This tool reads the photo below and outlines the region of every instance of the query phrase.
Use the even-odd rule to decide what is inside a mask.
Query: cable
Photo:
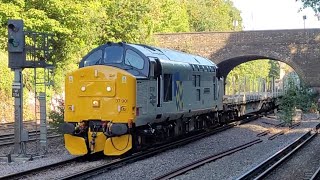
[[[111,141],[112,145],[114,148],[115,149],[119,151],[123,151],[124,150],[128,147],[129,141],[130,136],[128,136],[128,138],[126,146],[122,149],[121,150],[116,147],[115,146],[113,142],[112,138],[111,136]],[[128,135],[130,135],[129,133]]]

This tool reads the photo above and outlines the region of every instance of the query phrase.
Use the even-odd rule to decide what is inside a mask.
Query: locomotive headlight
[[[83,93],[86,89],[86,87],[84,86],[83,87],[82,85],[81,90]]]
[[[113,89],[109,86],[108,85],[106,89],[107,91],[108,92],[109,92]]]
[[[95,107],[100,107],[100,101],[98,100],[93,100],[92,102],[92,106]]]

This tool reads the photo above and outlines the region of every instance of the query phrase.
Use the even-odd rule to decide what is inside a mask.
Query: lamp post
[[[305,22],[307,18],[307,16],[305,14],[303,17],[304,25],[304,30],[305,28]]]

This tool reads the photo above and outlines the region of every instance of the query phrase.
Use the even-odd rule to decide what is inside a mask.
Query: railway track
[[[232,123],[218,128],[213,131],[208,132],[204,132],[195,136],[193,136],[155,148],[150,149],[122,158],[118,158],[101,164],[92,168],[84,170],[80,172],[62,177],[57,177],[57,179],[81,179],[90,177],[104,172],[108,170],[114,169],[122,166],[126,164],[134,162],[151,156],[155,154],[160,153],[165,150],[169,149],[189,143],[197,139],[201,139],[202,138],[222,131],[233,127],[237,125],[236,123]],[[0,177],[0,179],[9,179],[7,180],[18,179],[29,178],[34,175],[44,173],[49,170],[57,170],[61,169],[65,167],[70,167],[74,163],[83,161],[87,157],[80,156],[69,160],[56,163],[41,167],[32,169],[25,171]]]
[[[246,123],[256,119],[261,116],[255,115],[250,115],[243,119],[217,128],[211,131],[206,131],[189,137],[156,147],[145,150],[131,155],[127,157],[115,159],[99,165],[89,169],[83,170],[80,172],[62,177],[56,177],[59,179],[82,179],[91,177],[105,172],[105,171],[117,168],[129,163],[144,159],[156,154],[160,153],[166,150],[170,149],[187,144],[194,141],[214,134],[231,128],[240,124]],[[41,167],[32,169],[25,171],[0,177],[0,179],[18,179],[27,178],[33,175],[38,174],[44,173],[49,170],[51,171],[55,169],[60,169],[64,167],[70,167],[71,164],[82,160],[85,157],[79,157],[65,161],[56,163]]]
[[[296,123],[292,123],[294,124],[290,125],[288,129],[282,130],[274,134],[269,137],[268,136],[268,140],[272,140],[276,138],[281,135],[282,135],[286,133],[290,130],[300,125],[302,123],[300,122]],[[257,137],[261,137],[266,135],[270,133],[271,131],[269,127],[268,129],[262,132],[257,134]],[[285,124],[283,123],[279,123],[281,124],[270,124],[275,126],[273,127],[281,127],[281,126]]]
[[[9,133],[9,134],[0,135],[0,146],[4,146],[14,144],[14,135],[13,133]],[[38,136],[40,136],[40,131],[39,131],[34,130],[29,132],[29,141],[34,141],[38,140]],[[49,130],[48,134],[49,132],[48,138],[53,138],[61,136],[61,134],[52,133],[51,134]]]
[[[14,129],[14,122],[9,122],[11,123],[0,123],[0,130],[3,130]],[[26,128],[29,127],[34,127],[36,124],[36,122],[34,121],[23,121],[23,123]],[[39,124],[37,124],[38,125],[39,127]]]
[[[49,165],[43,166],[36,168],[20,172],[14,174],[10,174],[5,176],[0,177],[0,179],[4,180],[8,180],[19,179],[28,178],[28,176],[35,174],[39,174],[42,172],[49,170],[56,169],[60,167],[66,167],[72,164],[73,163],[81,161],[85,158],[83,157],[76,157],[68,160],[55,163]]]
[[[220,153],[206,157],[197,161],[191,163],[179,168],[172,171],[159,177],[155,178],[155,180],[164,180],[176,177],[189,171],[199,167],[207,163],[211,162],[229,155],[247,148],[254,145],[258,143],[260,143],[263,141],[260,139],[256,139],[256,140],[249,142]]]
[[[319,167],[310,179],[311,180],[315,180],[320,179],[320,165]]]
[[[211,131],[201,132],[203,133],[198,134],[179,140],[166,144],[157,147],[151,148],[141,152],[139,152],[128,157],[124,157],[124,158],[113,161],[88,169],[69,175],[62,177],[57,178],[59,179],[65,179],[63,180],[72,179],[87,179],[98,175],[110,170],[115,169],[130,163],[136,162],[136,161],[145,159],[149,157],[160,153],[167,150],[190,143],[203,138],[217,133],[231,128],[240,124],[246,123],[260,117],[257,115],[255,116],[251,116],[250,118],[246,118],[242,120],[231,123],[230,124],[219,127]]]
[[[237,179],[259,179],[263,178],[272,171],[272,170],[289,157],[302,147],[313,139],[317,134],[310,131],[309,132],[282,150],[278,153],[249,171],[244,175]],[[174,170],[168,173],[158,177],[154,179],[156,180],[171,179],[201,166],[205,164],[216,160],[222,158],[231,154],[242,150],[255,144],[262,142],[262,140],[258,139],[247,143],[218,154],[209,156]],[[313,175],[311,179],[314,180],[320,178],[320,167]],[[295,127],[300,124],[294,124],[290,129]],[[269,179],[274,179],[274,177]]]
[[[248,171],[238,178],[238,180],[251,179],[260,179],[265,178],[273,172],[278,168],[280,168],[283,163],[294,157],[293,155],[297,152],[304,147],[316,137],[318,133],[314,133],[313,131],[309,131],[300,138],[295,141],[284,148],[263,162]],[[319,128],[318,124],[317,129]]]

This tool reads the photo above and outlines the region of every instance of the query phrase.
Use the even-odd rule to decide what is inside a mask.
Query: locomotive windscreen
[[[99,49],[91,53],[84,61],[84,66],[87,66],[100,64],[117,64],[122,63],[123,58],[123,54],[124,48],[119,46],[108,46],[103,49]],[[103,58],[103,63],[101,61]]]
[[[127,71],[135,76],[144,77],[148,77],[149,73],[149,63],[147,58],[138,50],[127,45],[122,43],[108,43],[98,47],[87,54],[79,64],[79,68],[96,65],[106,65],[116,67]]]

